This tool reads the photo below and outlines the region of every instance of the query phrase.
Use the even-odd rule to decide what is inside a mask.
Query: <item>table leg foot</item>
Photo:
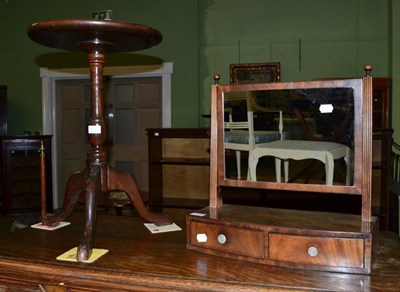
[[[87,170],[74,173],[69,177],[63,203],[62,209],[58,212],[54,214],[46,214],[45,218],[43,218],[43,224],[50,226],[56,226],[59,222],[64,220],[70,216],[80,195],[84,190],[86,185],[87,175]]]
[[[92,254],[93,246],[88,246],[90,245],[86,242],[82,242],[78,247],[77,256],[77,261],[80,262],[84,262],[88,260]]]
[[[167,225],[173,222],[167,215],[161,213],[157,214],[149,211],[145,206],[143,202],[141,194],[137,183],[134,177],[130,173],[126,172],[119,171],[113,168],[109,167],[108,171],[109,183],[109,190],[120,190],[126,192],[131,201],[142,218],[157,225]]]
[[[102,193],[101,182],[100,166],[92,165],[90,169],[90,174],[88,179],[86,183],[86,188],[85,192],[86,196],[86,206],[85,213],[86,217],[85,224],[85,230],[83,239],[78,247],[77,259],[80,263],[89,259],[92,253],[94,238],[94,234],[96,222],[97,206],[96,199],[98,195]]]

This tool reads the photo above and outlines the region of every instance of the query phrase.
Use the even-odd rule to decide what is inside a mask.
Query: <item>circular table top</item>
[[[107,52],[122,52],[143,50],[159,44],[162,40],[162,36],[160,32],[152,28],[143,25],[126,22],[110,20],[80,19],[59,19],[57,20],[47,20],[32,24],[27,31],[29,37],[34,41],[45,46],[71,51],[87,51],[85,44],[106,44]]]

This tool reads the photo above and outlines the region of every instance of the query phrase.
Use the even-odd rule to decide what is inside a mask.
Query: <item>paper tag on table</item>
[[[158,226],[153,223],[144,223],[144,224],[151,232],[152,233],[161,233],[174,231],[178,231],[182,230],[179,226],[174,223],[167,225],[162,226]]]
[[[56,258],[57,260],[66,261],[77,262],[77,252],[78,248],[76,247],[74,247]],[[92,251],[92,255],[90,256],[88,260],[84,261],[84,263],[92,263],[108,252],[109,251],[105,249],[101,249],[93,248]]]
[[[35,224],[31,225],[31,228],[33,228],[45,230],[52,231],[66,226],[70,225],[70,222],[60,221],[62,222],[58,222],[60,223],[54,226],[48,226],[41,223],[42,222]]]
[[[203,217],[207,216],[206,215],[205,213],[193,212],[189,214],[192,216]]]

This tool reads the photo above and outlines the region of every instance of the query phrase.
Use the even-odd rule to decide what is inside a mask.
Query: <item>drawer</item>
[[[272,260],[297,263],[302,264],[321,265],[345,267],[358,268],[364,268],[364,239],[342,238],[318,237],[281,234],[277,233],[269,233],[269,259]]]
[[[258,258],[264,258],[264,239],[263,232],[254,230],[250,230],[228,226],[215,224],[207,224],[199,222],[192,222],[190,224],[191,232],[190,237],[191,245],[222,252],[237,255]]]

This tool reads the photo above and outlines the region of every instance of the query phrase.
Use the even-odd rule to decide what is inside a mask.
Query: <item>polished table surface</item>
[[[218,257],[195,252],[186,249],[186,238],[184,218],[190,210],[165,210],[183,230],[159,234],[152,234],[143,226],[144,220],[137,216],[98,215],[95,248],[109,249],[108,253],[94,263],[69,262],[57,261],[56,257],[75,246],[81,235],[81,228],[85,221],[84,213],[75,212],[70,218],[71,225],[54,231],[46,231],[30,228],[26,228],[0,237],[0,288],[7,286],[17,289],[8,291],[24,291],[21,287],[36,289],[41,285],[42,291],[50,291],[55,287],[59,289],[67,287],[87,291],[148,291],[152,290],[183,291],[315,291],[400,291],[400,240],[395,233],[380,233],[376,258],[371,275],[348,274],[287,269]]]
[[[143,25],[121,21],[86,19],[57,19],[55,20],[50,20],[34,23],[29,29],[28,33],[31,38],[38,43],[50,47],[70,51],[77,51],[86,52],[87,50],[85,43],[93,43],[107,48],[107,53],[135,51],[146,49],[160,43],[162,39],[162,35],[159,31]]]

